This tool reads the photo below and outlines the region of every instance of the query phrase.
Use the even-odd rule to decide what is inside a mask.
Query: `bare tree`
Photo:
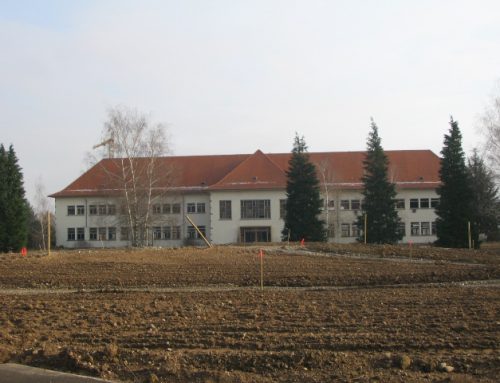
[[[48,214],[51,213],[51,206],[41,177],[39,177],[35,184],[34,209],[35,216],[40,226],[41,246],[44,251],[47,247],[48,227]]]
[[[484,138],[483,150],[484,154],[496,176],[500,179],[500,80],[496,87],[496,94],[493,95],[488,105],[480,116],[479,123],[479,128]]]
[[[331,228],[333,224],[331,223],[330,210],[336,203],[333,195],[333,191],[334,176],[331,163],[326,159],[319,162],[316,166],[317,170],[319,174],[319,178],[321,190],[324,197],[325,220],[327,228],[327,238],[329,238],[332,233]],[[338,205],[336,208],[338,212]]]
[[[108,118],[104,125],[103,134],[103,142],[95,147],[107,145],[107,151],[101,153],[109,159],[100,162],[109,177],[110,190],[118,193],[122,222],[128,229],[129,240],[133,246],[143,246],[148,244],[148,232],[152,222],[152,203],[166,193],[171,183],[172,172],[162,163],[162,159],[169,151],[165,125],[160,123],[153,124],[148,116],[133,109],[121,106],[113,108],[108,111]]]

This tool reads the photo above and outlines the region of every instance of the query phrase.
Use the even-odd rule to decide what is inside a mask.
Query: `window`
[[[161,239],[161,227],[157,226],[155,227],[153,227],[153,238],[154,240],[158,240]]]
[[[359,237],[360,235],[360,231],[359,227],[357,223],[352,223],[351,226],[351,236],[354,237]]]
[[[349,200],[341,200],[340,203],[340,208],[343,210],[349,210]]]
[[[98,239],[102,241],[106,240],[106,228],[104,227],[99,227],[98,230]]]
[[[270,200],[241,200],[241,219],[267,219],[271,218],[270,209]]]
[[[187,238],[192,239],[196,238],[196,231],[194,227],[195,226],[188,226],[187,231]]]
[[[95,205],[89,205],[89,215],[97,215],[97,206]]]
[[[86,208],[82,205],[78,205],[76,211],[77,209],[77,215],[84,215],[85,209]]]
[[[435,235],[437,234],[436,223],[435,221],[431,223],[431,235]]]
[[[179,203],[174,203],[176,204],[172,204],[172,214],[180,214],[181,210],[180,205]]]
[[[411,235],[414,236],[419,236],[420,234],[420,223],[418,222],[411,222]]]
[[[405,199],[396,199],[395,202],[396,209],[405,209]]]
[[[129,239],[129,228],[127,227],[121,227],[120,234],[120,240],[124,241],[128,241]]]
[[[83,228],[77,228],[77,240],[80,241],[84,241],[85,239],[85,229]]]
[[[97,228],[90,228],[89,231],[89,239],[92,240],[97,240]]]
[[[67,240],[70,241],[74,241],[76,239],[75,236],[75,228],[68,228],[67,231]]]
[[[429,236],[430,234],[430,222],[421,222],[421,235],[424,236]]]
[[[172,239],[176,240],[180,239],[181,235],[181,227],[179,226],[173,226],[172,229]]]
[[[110,215],[116,215],[116,206],[113,204],[109,205],[108,204],[108,209],[107,214]]]
[[[163,239],[168,240],[172,239],[171,238],[171,227],[169,226],[164,226],[162,229]]]
[[[162,209],[163,214],[171,214],[171,205],[169,204],[163,204]]]
[[[431,198],[431,208],[436,208],[439,204],[439,198]]]
[[[229,200],[220,200],[219,203],[220,219],[225,219],[229,220],[232,219],[232,210],[231,201]]]
[[[285,219],[286,217],[286,204],[287,200],[285,199],[281,199],[279,200],[280,206],[280,217],[281,219]]]
[[[107,206],[105,205],[99,205],[98,210],[98,214],[101,215],[106,215],[107,210]]]
[[[153,207],[153,214],[161,214],[162,210],[162,206],[159,204],[154,204]]]
[[[429,198],[421,198],[420,201],[420,208],[429,208],[430,206]]]
[[[341,226],[341,237],[349,237],[350,235],[350,224],[346,223],[342,223]]]
[[[406,227],[405,222],[399,222],[398,225],[397,230],[398,234],[402,235],[403,237],[406,236]]]
[[[335,236],[335,225],[333,224],[329,224],[327,230],[327,234],[328,238],[334,238]]]
[[[354,210],[359,210],[360,208],[360,200],[356,199],[355,200],[351,200],[351,209]]]
[[[271,227],[240,227],[240,241],[244,243],[263,242],[271,242]]]
[[[328,200],[328,204],[327,204],[328,209],[334,209],[335,207],[335,201],[333,200]]]
[[[116,240],[116,227],[109,227],[108,230],[108,240],[112,241]]]
[[[410,199],[410,209],[417,209],[419,207],[418,200],[419,199]]]
[[[196,211],[196,204],[194,203],[187,203],[187,213],[195,213]]]
[[[196,212],[200,214],[206,213],[205,212],[205,203],[197,203],[196,206]]]
[[[75,206],[68,206],[67,209],[67,215],[75,215]]]

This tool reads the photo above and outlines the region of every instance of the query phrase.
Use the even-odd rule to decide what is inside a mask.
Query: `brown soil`
[[[260,291],[260,261],[257,248],[229,247],[212,249],[69,251],[56,252],[49,256],[30,254],[24,258],[16,254],[0,255],[0,362],[9,361],[131,382],[317,382],[496,382],[500,373],[500,275],[499,256],[493,251],[452,254],[454,250],[412,249],[411,260],[402,248],[362,247],[283,248],[278,246],[266,249],[264,257],[264,290]],[[306,253],[312,249],[323,253]]]

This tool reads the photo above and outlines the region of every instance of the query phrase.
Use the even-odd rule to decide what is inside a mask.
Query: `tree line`
[[[462,138],[457,121],[451,118],[449,132],[445,134],[439,173],[441,183],[437,190],[439,203],[435,211],[437,216],[436,225],[437,245],[446,247],[465,248],[470,246],[479,247],[481,233],[493,239],[498,237],[498,219],[500,207],[494,173],[475,150],[467,162],[462,147]],[[396,185],[390,181],[388,173],[389,161],[383,150],[376,123],[372,118],[367,143],[366,155],[363,162],[364,174],[362,178],[364,199],[357,223],[360,235],[358,241],[379,244],[393,244],[402,239],[403,233],[399,228],[401,220],[396,209]],[[287,174],[287,196],[285,224],[282,234],[284,240],[298,241],[304,239],[311,241],[326,241],[325,223],[320,218],[321,209],[320,184],[314,165],[310,162],[304,138],[296,135]],[[500,132],[500,119],[496,129]],[[490,154],[490,158],[498,157]]]

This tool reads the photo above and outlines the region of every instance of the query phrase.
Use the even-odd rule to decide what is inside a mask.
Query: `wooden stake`
[[[259,252],[260,258],[260,267],[261,283],[261,290],[263,290],[263,251],[264,250],[260,249],[260,254]]]
[[[47,247],[48,251],[48,255],[50,256],[51,248],[51,229],[50,214],[50,210],[47,214],[48,217],[47,221],[48,231],[47,235],[48,241]]]
[[[472,247],[471,230],[470,220],[469,222],[468,220],[468,237],[469,249],[473,248]]]
[[[366,246],[367,240],[367,214],[365,214],[364,219],[364,243]]]
[[[186,215],[186,219],[190,222],[198,233],[202,238],[209,248],[212,248],[213,246],[207,239],[204,235],[199,229],[196,224],[192,221],[188,215]]]

